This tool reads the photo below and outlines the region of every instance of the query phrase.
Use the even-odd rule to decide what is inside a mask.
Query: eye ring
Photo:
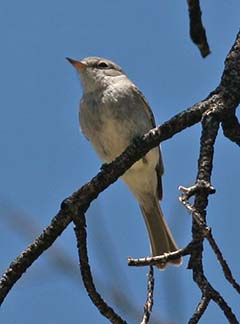
[[[103,61],[100,61],[97,65],[98,68],[108,68],[109,67],[107,63]]]

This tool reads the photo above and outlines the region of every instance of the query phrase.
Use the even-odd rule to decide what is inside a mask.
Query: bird
[[[72,64],[79,74],[83,92],[80,102],[79,119],[82,132],[92,145],[101,160],[105,163],[110,163],[126,149],[132,142],[136,138],[143,135],[156,126],[153,113],[143,94],[137,87],[127,76],[119,65],[108,59],[97,57],[88,57],[81,60],[77,60],[67,57],[66,59]],[[177,251],[178,247],[164,217],[160,204],[163,195],[162,182],[162,176],[164,171],[161,150],[159,146],[152,149],[142,158],[131,166],[121,177],[137,200],[145,222],[149,238],[152,256],[159,256],[165,253]],[[163,271],[169,263],[177,266],[182,263],[182,259],[178,258],[167,263],[161,263],[156,266]]]

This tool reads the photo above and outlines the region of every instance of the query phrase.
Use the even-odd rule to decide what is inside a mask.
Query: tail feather
[[[147,204],[140,205],[141,210],[144,217],[145,222],[148,232],[151,246],[152,256],[158,256],[168,252],[172,252],[178,250],[177,246],[170,230],[163,215],[161,208],[157,199],[153,199],[151,203],[150,203],[149,199]],[[182,259],[181,258],[168,262],[178,266],[182,263]],[[165,269],[166,265],[162,266],[157,266],[161,269]]]

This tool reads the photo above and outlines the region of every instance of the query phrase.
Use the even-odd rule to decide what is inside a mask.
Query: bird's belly
[[[105,106],[104,109],[99,109],[99,105],[95,111],[88,108],[81,111],[80,118],[81,127],[85,135],[90,141],[100,158],[105,162],[110,163],[128,147],[136,136],[140,136],[147,132],[150,128],[144,120],[141,124],[137,117],[131,118],[126,114],[117,115]],[[141,200],[145,192],[149,192],[156,191],[157,186],[156,167],[159,161],[159,148],[154,148],[148,152],[145,156],[138,161],[134,163],[130,169],[126,171],[122,178],[137,198]],[[84,106],[80,108],[85,108]]]
[[[86,137],[89,139],[97,153],[103,161],[108,163],[112,161],[124,151],[128,147],[135,137],[140,136],[147,132],[151,127],[150,122],[145,118],[140,118],[143,117],[133,110],[129,110],[130,108],[120,103],[104,104],[98,102],[89,104],[89,103],[82,100],[80,112],[80,122],[82,130]],[[134,164],[133,168],[137,169],[141,169],[142,167],[146,167],[146,162],[150,163],[146,159],[146,157]],[[155,165],[157,162],[154,157],[154,161],[150,159]]]
[[[129,133],[129,126],[124,123],[114,120],[108,121],[103,121],[101,129],[95,130],[94,134],[90,140],[102,160],[106,162],[110,162],[123,152],[126,148],[131,142],[134,136],[130,131]]]
[[[134,124],[129,120],[122,121],[114,120],[105,120],[102,125],[101,129],[95,129],[94,134],[90,140],[95,149],[100,157],[104,162],[110,163],[126,149],[131,143],[134,137],[141,134],[136,133],[136,128]],[[142,174],[140,172],[146,173],[148,169],[155,170],[157,164],[159,160],[159,152],[158,148],[154,148],[148,152],[145,156],[138,161],[133,164],[133,165],[127,173],[132,175],[132,171],[137,177]]]

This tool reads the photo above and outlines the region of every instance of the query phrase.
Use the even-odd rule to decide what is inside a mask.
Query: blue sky
[[[157,124],[161,124],[172,116],[206,97],[219,83],[225,57],[234,41],[239,28],[240,3],[236,0],[225,1],[202,1],[203,19],[212,53],[208,58],[202,59],[197,49],[189,39],[186,1],[88,1],[10,1],[2,0],[0,14],[1,39],[0,82],[1,91],[0,102],[1,111],[0,130],[1,163],[0,208],[0,239],[1,273],[13,260],[50,221],[59,209],[60,202],[97,173],[101,163],[90,145],[79,131],[78,120],[78,110],[81,88],[76,73],[65,59],[66,55],[78,59],[88,56],[103,56],[116,61],[144,93],[154,112]],[[149,254],[149,246],[145,229],[139,208],[124,184],[118,181],[95,201],[87,214],[89,254],[98,288],[113,306],[125,302],[122,292],[128,297],[135,310],[141,312],[146,296],[146,268],[136,269],[127,267],[127,256],[141,257]],[[8,324],[27,323],[107,323],[92,304],[83,288],[78,270],[78,263],[74,233],[71,225],[52,248],[42,256],[14,287],[1,308],[0,321]],[[221,129],[216,144],[212,183],[218,191],[209,199],[208,222],[235,276],[239,280],[240,266],[239,256],[236,252],[239,245],[238,189],[239,177],[239,149],[223,137]],[[163,210],[180,247],[186,246],[191,237],[191,218],[178,201],[178,185],[188,186],[195,182],[201,127],[196,125],[162,144],[163,156],[165,166]],[[191,272],[186,269],[188,257],[181,268],[169,268],[164,272],[156,272],[156,287],[153,317],[171,323],[186,323],[200,299],[200,292],[192,281]],[[206,243],[204,262],[206,273],[214,286],[220,291],[239,317],[239,297],[224,279],[214,256]],[[220,311],[212,302],[201,323],[227,323]],[[118,293],[118,301],[113,302],[112,293]],[[138,322],[128,315],[126,319],[131,323]]]

